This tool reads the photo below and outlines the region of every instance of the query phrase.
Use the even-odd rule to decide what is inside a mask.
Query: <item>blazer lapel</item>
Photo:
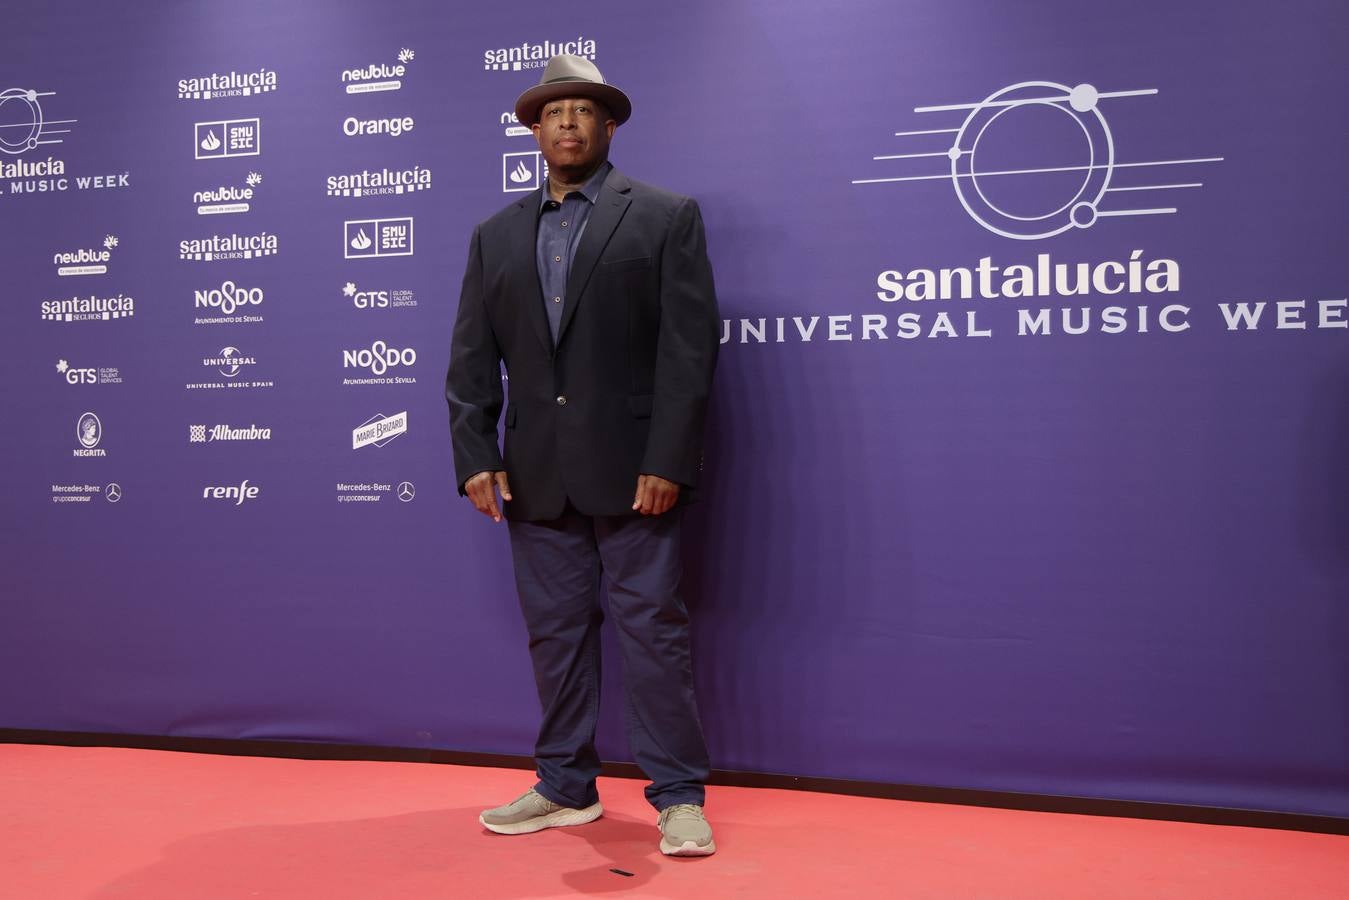
[[[536,259],[537,235],[542,188],[530,193],[520,201],[511,227],[510,252],[507,258],[525,261],[518,270],[524,283],[523,302],[526,317],[530,319],[540,340],[547,351],[552,352],[553,342],[542,295]]]
[[[591,212],[570,270],[558,336],[559,345],[574,315],[582,293],[602,252],[631,202],[628,194],[630,187],[628,180],[615,169],[608,175],[595,207]]]

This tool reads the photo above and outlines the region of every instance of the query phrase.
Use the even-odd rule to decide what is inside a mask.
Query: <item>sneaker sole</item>
[[[601,804],[597,803],[583,809],[564,808],[549,814],[507,824],[495,824],[487,822],[481,814],[478,821],[483,827],[495,833],[512,835],[532,833],[549,828],[583,825],[593,821],[601,816],[603,812]]]
[[[699,846],[695,841],[685,841],[682,845],[677,846],[663,838],[660,842],[660,852],[667,856],[689,857],[708,856],[716,852],[715,842],[711,841],[706,845]]]

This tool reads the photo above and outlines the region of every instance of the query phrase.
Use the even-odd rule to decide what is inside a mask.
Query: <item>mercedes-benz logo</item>
[[[411,482],[403,481],[397,486],[397,495],[400,501],[405,502],[411,501],[415,496],[415,487]]]
[[[111,503],[117,503],[122,497],[122,489],[118,483],[109,483],[104,490],[104,495],[107,501]]]

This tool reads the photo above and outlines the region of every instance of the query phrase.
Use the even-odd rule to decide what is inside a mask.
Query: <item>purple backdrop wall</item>
[[[636,113],[616,137],[614,161],[628,173],[701,199],[726,323],[708,451],[709,498],[693,513],[689,565],[700,695],[716,767],[821,776],[1349,815],[1349,312],[1346,308],[1346,10],[1339,4],[1138,3],[1087,11],[1079,4],[916,0],[823,7],[769,2],[695,3],[654,11],[597,1],[578,16],[539,2],[462,10],[436,3],[31,4],[0,33],[0,195],[4,409],[0,727],[355,742],[528,754],[537,715],[503,533],[454,497],[441,381],[470,228],[537,177],[533,143],[503,120],[544,42],[572,43],[633,96]],[[626,758],[612,668],[601,738],[606,758]],[[193,259],[235,243],[265,251],[250,258]],[[370,349],[394,352],[398,366],[371,366]]]

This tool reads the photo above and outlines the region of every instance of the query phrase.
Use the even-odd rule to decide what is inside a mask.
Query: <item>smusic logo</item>
[[[260,118],[229,120],[195,123],[194,151],[196,159],[213,159],[260,155]]]
[[[344,223],[344,257],[350,259],[398,256],[410,256],[414,254],[413,231],[414,221],[412,217],[360,220],[349,220]]]

